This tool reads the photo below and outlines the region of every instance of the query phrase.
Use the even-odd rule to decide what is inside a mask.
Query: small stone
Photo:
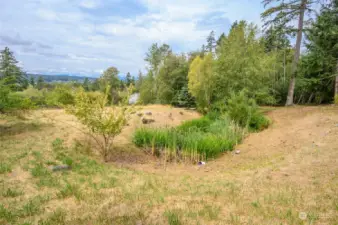
[[[143,117],[142,119],[142,123],[145,124],[149,124],[155,122],[155,120],[150,118]]]
[[[181,116],[182,115],[185,114],[181,111],[179,112]]]
[[[142,115],[143,117],[143,113],[137,113],[137,116],[141,117]]]
[[[207,164],[203,161],[199,161],[198,164],[199,165],[201,166]]]
[[[240,154],[240,150],[236,150],[235,153],[236,154]]]
[[[50,166],[48,167],[51,171],[56,172],[54,171],[68,170],[72,168],[68,165],[58,165],[56,166]]]
[[[152,112],[146,112],[145,115],[152,115]]]

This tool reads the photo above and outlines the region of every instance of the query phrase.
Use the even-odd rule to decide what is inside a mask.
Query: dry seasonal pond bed
[[[63,110],[38,110],[31,113],[26,119],[4,116],[0,117],[0,224],[338,224],[338,108],[330,106],[313,107],[274,108],[267,113],[272,122],[269,128],[259,133],[252,133],[235,149],[240,149],[240,154],[226,153],[202,166],[188,164],[172,163],[164,165],[161,160],[145,153],[131,142],[131,135],[141,122],[137,114],[117,139],[116,152],[111,155],[111,162],[105,163],[91,150],[96,147],[76,127],[81,125],[71,116],[65,114]],[[199,118],[199,114],[193,111],[177,109],[165,106],[151,106],[141,109],[145,112],[151,111],[155,122],[146,126],[178,126],[183,121]],[[71,164],[71,170],[51,171],[47,167],[62,164]]]

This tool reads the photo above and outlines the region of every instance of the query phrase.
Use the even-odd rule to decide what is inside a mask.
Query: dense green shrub
[[[204,117],[186,122],[176,128],[158,128],[156,129],[144,127],[136,130],[134,134],[133,140],[136,145],[140,147],[146,147],[155,149],[155,154],[159,154],[159,150],[168,150],[180,155],[182,157],[193,157],[194,160],[209,159],[217,156],[221,153],[227,151],[232,150],[237,143],[241,141],[243,134],[243,130],[234,123],[232,122],[226,117],[221,118],[213,121],[207,117]]]
[[[36,106],[41,106],[46,105],[45,96],[45,92],[37,89],[30,85],[28,88],[20,92],[16,92],[17,97],[18,96],[22,96],[20,97],[25,98],[31,99],[29,100]]]
[[[55,87],[53,90],[46,93],[46,103],[49,107],[50,106],[71,105],[75,103],[75,97],[74,97],[72,89],[68,87],[59,85],[60,86]]]
[[[5,84],[1,81],[0,82],[0,113],[3,113],[14,110],[26,110],[32,108],[33,108],[33,103],[29,100],[31,99],[15,94],[17,93],[11,92],[10,88]]]
[[[260,130],[267,127],[269,124],[269,120],[262,115],[259,111],[258,106],[255,101],[255,100],[248,97],[245,91],[242,91],[238,93],[232,93],[230,97],[227,102],[226,112],[230,118],[237,123],[242,127],[251,129],[252,130]]]

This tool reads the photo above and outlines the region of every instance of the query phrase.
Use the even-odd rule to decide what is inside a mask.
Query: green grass
[[[50,173],[47,168],[46,169],[42,163],[37,163],[31,170],[31,175],[34,177],[41,177],[49,175]]]
[[[9,164],[2,162],[0,162],[0,174],[3,174],[11,172],[12,170],[11,166]]]
[[[171,210],[167,211],[163,214],[167,217],[167,220],[169,224],[170,225],[180,225],[182,224],[179,218],[179,216],[177,212],[173,211],[169,211]]]
[[[235,145],[240,142],[243,136],[243,130],[226,117],[221,118],[213,121],[207,117],[203,117],[201,118],[185,122],[177,128],[158,128],[156,129],[143,127],[135,131],[133,139],[134,143],[138,146],[152,148],[153,154],[160,156],[165,148],[166,152],[165,155],[171,157],[174,153],[175,157],[186,158],[190,158],[194,160],[208,159],[217,157],[220,153],[232,150]]]
[[[40,205],[41,205],[40,201],[38,201],[30,200],[29,202],[25,204],[22,208],[22,212],[21,215],[24,216],[31,216],[36,214],[40,212]]]
[[[11,210],[7,209],[4,205],[0,204],[0,223],[4,221],[10,222],[14,221],[16,216]]]
[[[19,190],[16,190],[11,188],[7,188],[6,191],[1,195],[4,197],[9,197],[13,198],[24,194],[23,191]]]
[[[66,183],[66,184],[60,191],[58,195],[61,198],[67,198],[73,196],[77,198],[75,199],[81,199],[82,195],[82,194],[78,185],[74,184]]]
[[[207,132],[208,130],[208,129],[213,122],[209,117],[203,117],[201,118],[192,120],[184,122],[177,128],[179,131],[186,132],[191,132],[198,131]]]

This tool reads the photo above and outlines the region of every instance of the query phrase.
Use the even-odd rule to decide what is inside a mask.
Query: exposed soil
[[[132,167],[151,172],[156,172],[175,173],[180,174],[185,173],[205,176],[205,171],[209,174],[217,173],[238,174],[239,171],[255,172],[266,172],[263,168],[274,166],[281,166],[280,171],[269,173],[269,176],[284,176],[290,179],[303,180],[307,179],[303,172],[304,168],[315,171],[321,165],[326,164],[325,168],[330,169],[330,171],[338,171],[338,108],[333,106],[327,106],[323,107],[303,107],[275,108],[267,113],[272,122],[271,126],[262,132],[249,134],[240,145],[236,146],[235,150],[240,150],[240,154],[235,154],[231,152],[226,153],[220,158],[207,162],[205,166],[196,166],[176,164],[167,164],[165,166],[159,166],[159,161],[146,165],[135,165]]]

